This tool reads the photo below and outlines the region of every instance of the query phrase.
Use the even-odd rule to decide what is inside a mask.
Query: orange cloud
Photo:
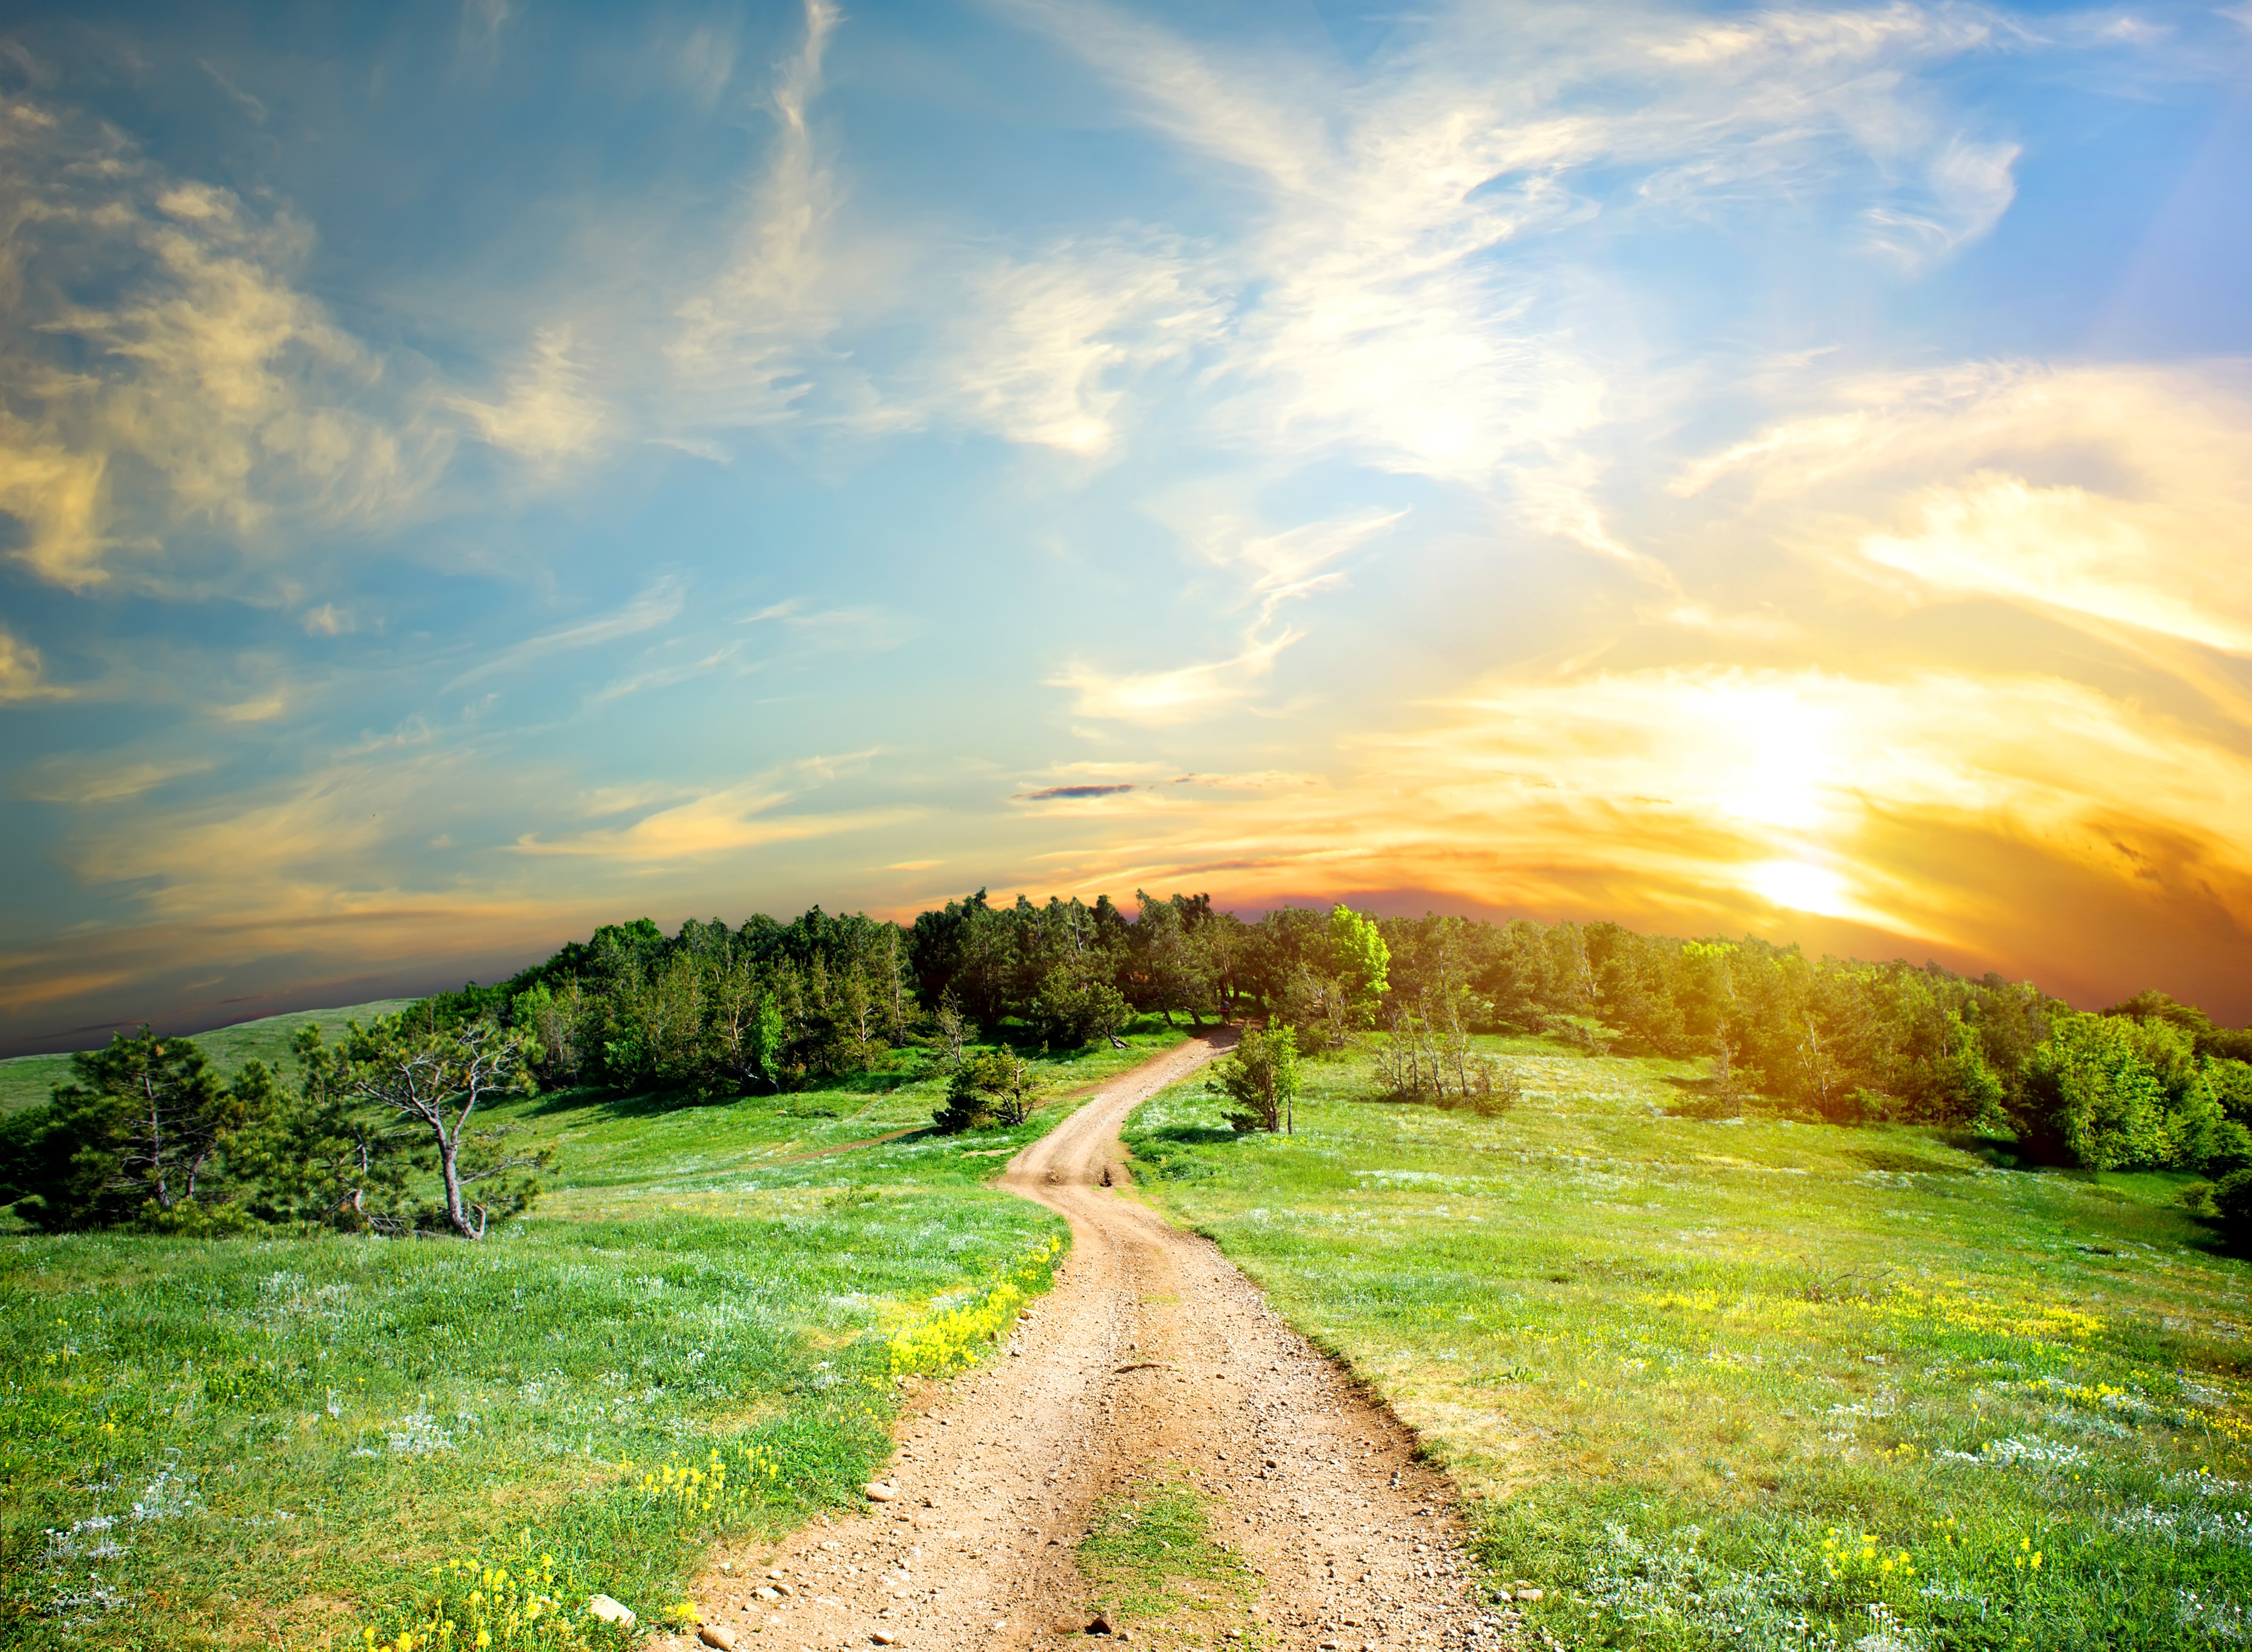
[[[1421,889],[1488,907],[1626,919],[1692,930],[1825,921],[1869,937],[2001,960],[2054,979],[2057,959],[2090,955],[2058,931],[2078,916],[2120,924],[2131,909],[2148,964],[2187,965],[2212,993],[2238,993],[2216,978],[2240,956],[2252,909],[2252,849],[2229,825],[2252,816],[2252,761],[2185,724],[2057,678],[1923,672],[1877,680],[1825,672],[1709,666],[1595,673],[1559,682],[1493,681],[1447,704],[1435,727],[1355,748],[1359,770],[1340,783],[1214,801],[1188,814],[1107,816],[1111,833],[1045,859],[1057,884],[1088,890],[1190,882],[1242,902],[1321,889]]]

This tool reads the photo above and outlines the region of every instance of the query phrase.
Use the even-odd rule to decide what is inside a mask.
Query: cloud
[[[2021,147],[2009,143],[1982,143],[1958,138],[1930,159],[1927,171],[1927,188],[1918,211],[1901,203],[1873,207],[1866,213],[1873,245],[1910,270],[1919,270],[1991,230],[2014,199],[2015,186],[2012,171]]]
[[[1337,517],[1305,522],[1282,531],[1270,531],[1227,512],[1199,520],[1192,498],[1161,509],[1158,514],[1174,524],[1207,559],[1220,565],[1240,567],[1253,575],[1248,596],[1257,602],[1262,623],[1272,618],[1282,603],[1338,587],[1345,575],[1336,565],[1408,519],[1408,509],[1366,508]]]
[[[0,215],[13,229],[4,273],[10,299],[0,322],[0,506],[24,526],[15,559],[38,578],[77,590],[104,584],[129,565],[156,579],[171,535],[205,527],[248,544],[278,519],[361,526],[393,520],[423,492],[444,464],[448,443],[408,366],[371,352],[294,284],[311,244],[309,232],[287,214],[254,207],[225,188],[165,174],[114,129],[19,98],[0,107]]]
[[[1208,275],[1174,247],[1067,244],[1035,259],[991,267],[970,276],[961,317],[947,327],[930,372],[933,387],[893,400],[886,418],[949,415],[946,421],[991,430],[1009,441],[1093,457],[1110,452],[1123,435],[1116,416],[1128,374],[1184,360],[1218,337],[1225,315],[1222,301],[1206,285]]]
[[[491,54],[497,52],[502,32],[513,11],[508,0],[462,0],[459,25],[461,47],[465,51]]]
[[[1724,218],[1755,223],[1783,199],[1815,199],[1854,210],[1902,267],[1921,268],[1991,229],[2011,203],[2016,146],[1946,119],[1932,71],[2019,33],[1976,7],[1801,7],[1718,20],[1652,3],[1588,10],[1458,8],[1422,14],[1353,77],[1264,45],[1255,57],[1089,0],[1010,0],[1003,10],[1088,66],[1143,126],[1239,199],[1229,234],[1209,243],[1164,242],[1163,281],[1178,304],[1095,309],[1079,297],[1080,244],[1034,255],[990,291],[970,287],[963,331],[1011,339],[964,358],[1009,370],[963,373],[967,415],[1015,440],[1103,455],[1131,439],[1143,415],[1128,365],[1181,359],[1196,374],[1168,401],[1165,434],[1255,457],[1267,473],[1343,464],[1411,475],[1491,496],[1526,526],[1624,568],[1686,614],[1699,611],[1665,565],[1623,537],[1598,502],[1611,461],[1603,449],[1623,416],[1650,416],[1660,394],[1637,344],[1641,326],[1571,239],[1599,224],[1610,238]],[[1111,275],[1103,290],[1129,295],[1143,283]]]
[[[215,765],[209,759],[132,759],[114,753],[94,756],[47,759],[20,770],[15,787],[20,796],[38,801],[85,808],[135,798],[186,776],[207,771]]]
[[[0,705],[69,698],[70,691],[50,682],[46,678],[44,661],[39,651],[0,626]]]
[[[685,605],[685,584],[678,576],[666,574],[646,587],[615,614],[535,636],[503,650],[446,684],[447,693],[557,653],[591,647],[652,630],[679,617]]]
[[[565,461],[591,453],[602,441],[608,420],[603,403],[586,391],[584,369],[572,358],[573,331],[564,327],[539,331],[530,359],[511,376],[504,400],[496,403],[455,395],[448,403],[467,416],[484,443],[509,450],[551,473]]]
[[[1329,783],[1267,789],[1182,813],[1107,817],[1093,839],[1053,855],[1062,886],[1086,890],[1179,878],[1244,901],[1325,889],[1415,889],[1502,910],[1615,917],[1693,933],[1811,915],[1853,925],[1861,944],[1910,942],[2082,982],[2221,968],[2252,938],[2252,843],[2234,829],[2252,807],[2252,758],[2178,721],[2057,677],[1923,671],[1873,677],[1818,670],[1705,666],[1589,673],[1555,682],[1498,679],[1443,702],[1433,724],[1355,742],[1353,770]],[[2082,928],[2111,949],[2092,958]]]
[[[795,795],[754,780],[649,814],[629,826],[549,840],[528,833],[516,840],[516,852],[530,856],[592,858],[621,864],[676,863],[901,823],[914,817],[918,811],[888,808],[810,815],[779,815],[772,812],[791,802]]]
[[[1241,652],[1227,659],[1147,673],[1109,673],[1083,662],[1074,663],[1047,682],[1075,694],[1077,713],[1088,717],[1150,726],[1178,723],[1214,715],[1243,701],[1270,673],[1280,653],[1303,638],[1304,632],[1285,629],[1264,638],[1247,634]]]
[[[728,644],[699,658],[652,666],[613,681],[587,699],[590,705],[605,704],[645,690],[668,687],[713,673],[734,664],[736,675],[759,670],[759,663],[735,665],[741,654],[741,644]]]
[[[1072,800],[1093,798],[1135,791],[1138,786],[1130,783],[1058,785],[1016,794],[1017,799],[1029,801]]]
[[[817,157],[808,118],[809,104],[820,86],[824,51],[841,16],[832,0],[806,0],[803,45],[784,67],[771,100],[779,133],[720,270],[678,305],[665,352],[671,380],[670,393],[692,423],[730,428],[765,425],[787,417],[810,388],[812,352],[838,323],[845,275],[825,253],[836,183]]]
[[[2252,654],[2252,590],[2242,577],[2242,525],[2252,517],[2252,380],[2240,363],[2167,366],[1979,365],[1937,373],[1873,376],[1834,387],[1825,407],[1781,421],[1728,450],[1686,467],[1672,486],[1684,498],[1732,487],[1742,529],[1760,531],[1823,561],[1891,578],[1924,600],[1994,599],[2116,637],[2130,632],[2239,655]]]

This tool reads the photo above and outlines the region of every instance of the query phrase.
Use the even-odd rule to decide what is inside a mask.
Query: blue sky
[[[1324,894],[1775,937],[2033,975],[2088,1001],[2151,983],[2252,1015],[2249,490],[2252,490],[2252,115],[2245,8],[1108,5],[1063,2],[578,9],[488,0],[462,7],[20,8],[5,42],[0,420],[0,833],[15,871],[0,917],[0,1042],[39,1043],[126,1016],[217,1017],[497,970],[609,918],[851,907],[897,914],[978,885],[1039,895],[1196,887],[1240,906]]]

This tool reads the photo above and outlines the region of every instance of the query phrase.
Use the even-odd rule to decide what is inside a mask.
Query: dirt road
[[[1243,1637],[1245,1646],[1390,1652],[1457,1646],[1491,1632],[1465,1598],[1466,1564],[1449,1487],[1413,1458],[1414,1439],[1292,1332],[1212,1244],[1172,1227],[1133,1195],[1116,1133],[1136,1105],[1220,1054],[1234,1035],[1215,1031],[1115,1077],[1053,1132],[1011,1161],[1000,1184],[1065,1216],[1074,1239],[1065,1269],[998,1356],[957,1381],[925,1391],[903,1420],[888,1482],[897,1500],[870,1504],[866,1516],[817,1522],[775,1551],[736,1551],[702,1580],[697,1596],[720,1639],[763,1652],[823,1652],[896,1643],[914,1652],[1024,1648],[1085,1630],[1090,1598],[1074,1551],[1101,1503],[1169,1479],[1207,1496],[1211,1534],[1251,1565],[1257,1602],[1115,1628],[1157,1647]]]

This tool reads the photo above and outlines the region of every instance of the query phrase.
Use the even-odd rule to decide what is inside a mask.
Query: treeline
[[[2217,1028],[2202,1012],[2152,992],[2088,1015],[2026,984],[1906,964],[1818,958],[1758,940],[1651,937],[1616,925],[1381,917],[1335,909],[1279,908],[1248,924],[1199,895],[1138,896],[1130,917],[1109,899],[992,903],[982,891],[900,924],[859,916],[689,922],[671,936],[647,919],[605,927],[504,982],[439,994],[332,1049],[308,1040],[290,1076],[254,1068],[230,1085],[212,1080],[191,1040],[122,1040],[87,1056],[52,1105],[0,1124],[0,1200],[42,1225],[192,1225],[206,1220],[316,1220],[386,1230],[473,1231],[525,1206],[541,1165],[474,1114],[483,1098],[537,1087],[599,1086],[713,1098],[766,1096],[911,1061],[953,1074],[947,1127],[1021,1112],[1027,1082],[1020,1056],[975,1064],[968,1042],[1061,1050],[1116,1035],[1133,1016],[1262,1020],[1310,1058],[1365,1049],[1380,1089],[1399,1098],[1503,1111],[1516,1097],[1515,1076],[1471,1047],[1476,1034],[1545,1034],[1585,1050],[1699,1059],[1704,1075],[1684,1091],[1692,1112],[1769,1105],[1845,1124],[1887,1120],[1984,1130],[2044,1162],[2252,1173],[2252,1032]]]
[[[1431,916],[1375,923],[1389,952],[1388,985],[1375,1014],[1395,1044],[1457,1026],[1552,1034],[1586,1049],[1707,1058],[1709,1077],[1686,1098],[1691,1111],[1732,1112],[1747,1101],[1790,1108],[1839,1124],[1892,1121],[1970,1128],[2008,1138],[2039,1162],[2097,1167],[2190,1168],[2221,1176],[2252,1165],[2252,1031],[2217,1028],[2202,1011],[2148,991],[2099,1014],[2083,1014],[2026,982],[1962,976],[1937,966],[1813,958],[1754,938],[1692,940],[1643,935],[1612,924],[1490,924]]]

